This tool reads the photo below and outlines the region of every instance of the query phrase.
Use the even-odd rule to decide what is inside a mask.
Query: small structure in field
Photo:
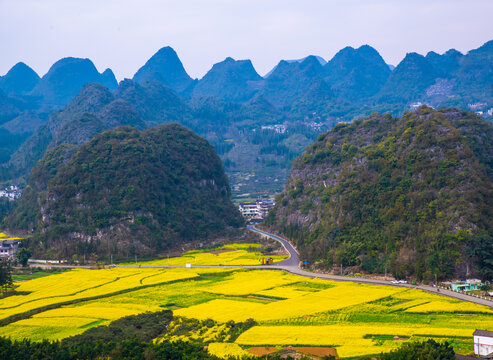
[[[493,357],[493,331],[481,330],[476,330],[473,334],[474,352],[475,355],[486,357]]]

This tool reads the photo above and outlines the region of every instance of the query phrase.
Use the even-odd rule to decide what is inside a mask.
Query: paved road
[[[290,254],[290,258],[282,262],[276,263],[269,265],[268,269],[277,269],[287,271],[297,275],[314,278],[318,278],[339,281],[347,281],[359,283],[364,283],[382,285],[411,288],[423,290],[428,292],[478,304],[488,306],[493,309],[493,302],[491,301],[443,289],[439,289],[439,293],[435,287],[424,285],[396,284],[392,284],[391,281],[372,279],[367,278],[349,277],[311,272],[299,268],[299,255],[296,249],[287,241],[274,234],[273,234],[257,229],[253,226],[249,226],[248,229],[256,232],[273,239],[279,241]]]
[[[265,232],[256,228],[254,225],[246,227],[250,230],[256,232],[262,235],[273,239],[281,243],[290,256],[289,258],[280,262],[275,263],[273,266],[279,267],[280,266],[294,267],[299,268],[299,256],[298,252],[292,244],[286,240],[280,237],[270,233]]]
[[[493,309],[493,301],[477,298],[471,296],[442,289],[437,293],[437,289],[431,286],[423,285],[397,284],[393,284],[389,281],[358,277],[350,277],[311,272],[299,268],[299,254],[295,247],[288,241],[274,234],[255,228],[255,226],[248,226],[248,229],[275,240],[281,243],[284,248],[288,251],[290,257],[286,260],[269,265],[243,266],[226,265],[222,266],[191,265],[192,268],[213,268],[217,267],[224,268],[241,268],[252,269],[275,270],[283,270],[298,275],[313,278],[317,278],[338,281],[343,281],[400,287],[420,289],[432,293],[478,304],[488,306]],[[129,265],[127,266],[117,266],[124,268],[185,268],[185,265]],[[95,268],[88,266],[52,265],[38,264],[29,264],[33,267],[56,268]]]

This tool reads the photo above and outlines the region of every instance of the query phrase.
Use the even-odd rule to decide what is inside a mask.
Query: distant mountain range
[[[162,48],[137,71],[132,80],[126,79],[118,84],[112,71],[108,69],[101,74],[89,59],[67,58],[57,61],[41,79],[27,64],[18,63],[5,75],[0,77],[0,134],[13,139],[0,148],[0,179],[27,178],[31,169],[46,151],[63,142],[81,144],[100,131],[124,124],[141,128],[169,122],[179,122],[205,137],[215,146],[225,163],[234,191],[238,193],[256,190],[280,190],[287,177],[291,161],[322,131],[328,130],[336,123],[366,116],[375,111],[401,115],[405,110],[423,103],[436,107],[445,106],[468,108],[493,118],[487,111],[493,107],[493,40],[465,54],[452,49],[442,54],[431,52],[424,56],[410,52],[393,70],[375,49],[367,45],[357,48],[345,47],[328,62],[315,55],[298,60],[281,60],[266,77],[262,77],[256,72],[250,60],[235,60],[230,57],[215,65],[200,79],[191,79],[175,51],[169,47]]]
[[[182,93],[183,92],[194,83],[193,79],[188,75],[175,51],[170,47],[163,47],[147,61],[145,65],[140,68],[133,77],[134,82],[141,83],[151,80],[157,81],[166,85],[178,93]]]

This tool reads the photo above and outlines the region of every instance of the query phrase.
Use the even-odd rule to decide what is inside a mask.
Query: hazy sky
[[[5,74],[17,61],[24,61],[42,76],[54,62],[63,57],[89,57],[100,71],[110,66],[119,80],[133,75],[159,48],[168,45],[176,50],[186,69],[192,77],[202,77],[214,63],[221,61],[228,56],[238,59],[251,59],[258,72],[263,76],[281,59],[300,58],[310,54],[320,55],[328,60],[342,47],[368,44],[376,48],[388,63],[396,65],[409,52],[425,53],[434,50],[441,53],[452,47],[465,52],[493,39],[493,0],[251,0],[0,0],[0,75]]]

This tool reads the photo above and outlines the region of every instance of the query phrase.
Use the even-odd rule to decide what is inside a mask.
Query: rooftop
[[[492,337],[493,339],[493,331],[483,330],[475,330],[473,334],[473,336],[477,336]]]

